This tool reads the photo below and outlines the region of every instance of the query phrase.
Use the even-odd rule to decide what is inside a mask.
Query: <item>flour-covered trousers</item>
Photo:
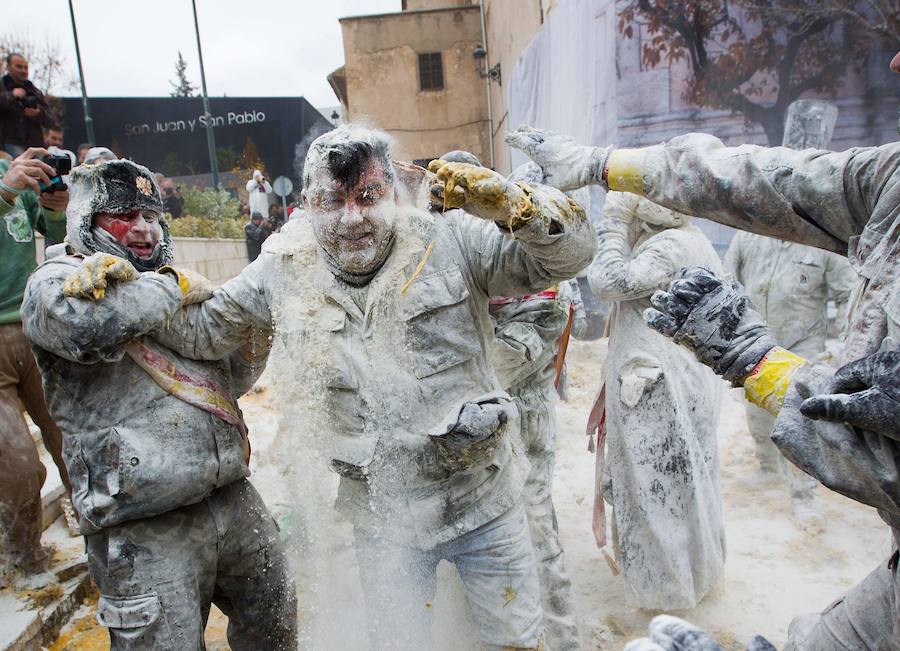
[[[521,421],[521,434],[531,468],[524,490],[523,499],[536,560],[544,615],[545,637],[549,648],[555,651],[571,651],[581,648],[574,592],[565,568],[564,553],[559,541],[557,521],[551,493],[552,487],[557,431],[552,383],[542,387],[526,386],[513,388],[511,392],[519,408]]]
[[[881,563],[866,577],[820,614],[805,615],[795,618],[790,624],[785,651],[900,651],[900,575],[897,568],[895,555],[890,563],[886,560]],[[900,533],[895,529],[894,538],[896,545]]]
[[[428,550],[403,546],[373,536],[362,530],[355,530],[355,542],[366,609],[370,648],[379,651],[419,651],[433,647],[431,629],[437,565],[443,559],[455,565],[461,577],[470,611],[485,650],[542,649],[542,614],[537,574],[523,508],[520,504],[493,520],[455,539]]]
[[[297,648],[297,610],[295,588],[280,543],[276,525],[254,487],[245,479],[218,489],[204,501],[156,516],[117,525],[86,537],[90,571],[101,592],[98,607],[98,621],[109,629],[112,651],[164,649],[193,650],[203,648],[203,634],[212,602],[228,617],[227,639],[233,651],[285,650]]]
[[[775,418],[767,411],[745,401],[746,416],[749,430],[754,441],[755,454],[762,470],[774,473],[783,477],[787,483],[792,497],[800,499],[810,499],[818,483],[816,479],[805,473],[787,460],[771,440],[771,433],[775,424]]]

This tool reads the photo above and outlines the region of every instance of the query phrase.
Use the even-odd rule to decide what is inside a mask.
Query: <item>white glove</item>
[[[505,140],[510,146],[522,151],[542,168],[545,178],[545,183],[562,191],[568,191],[592,184],[604,185],[601,178],[604,166],[612,147],[603,148],[579,145],[570,137],[554,133],[550,131],[524,126],[515,131],[507,133]]]

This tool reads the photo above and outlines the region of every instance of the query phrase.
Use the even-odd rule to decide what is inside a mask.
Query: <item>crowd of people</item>
[[[10,160],[0,160],[0,214],[7,225],[0,241],[4,293],[0,300],[0,452],[0,516],[3,581],[42,572],[48,560],[40,541],[40,489],[45,474],[20,409],[24,404],[58,466],[99,592],[98,620],[108,628],[113,649],[200,648],[211,603],[225,612],[231,649],[293,649],[299,644],[297,590],[277,525],[249,478],[250,437],[238,404],[270,360],[288,374],[272,408],[300,414],[286,435],[341,477],[335,508],[352,526],[370,645],[377,649],[429,649],[438,562],[455,564],[479,639],[485,649],[581,649],[579,622],[551,495],[556,433],[554,393],[563,386],[567,338],[588,332],[577,275],[608,305],[609,355],[587,430],[597,436],[594,533],[598,546],[610,545],[634,606],[649,610],[692,609],[720,582],[726,560],[716,432],[724,380],[744,389],[761,471],[786,476],[798,521],[816,536],[813,491],[818,484],[877,509],[894,534],[895,552],[827,610],[792,621],[785,650],[900,649],[900,483],[897,272],[900,207],[900,144],[828,152],[833,120],[819,102],[805,102],[790,109],[804,114],[781,147],[727,146],[709,134],[690,134],[642,149],[582,146],[569,137],[525,126],[506,137],[532,161],[504,178],[467,152],[450,151],[424,169],[393,159],[388,135],[349,123],[316,138],[305,160],[301,219],[280,214],[261,171],[247,183],[247,268],[220,287],[175,264],[166,215],[182,210],[178,188],[139,164],[88,146],[62,188],[50,193],[56,171],[41,158],[49,151],[3,134]],[[705,632],[678,618],[661,615],[629,650],[719,649]],[[741,229],[723,263],[690,216],[700,216]],[[825,346],[828,298],[834,300],[843,336],[838,349]],[[599,223],[586,218],[586,186],[608,191]],[[40,267],[35,265],[34,231],[58,241]],[[747,648],[774,649],[759,636]]]

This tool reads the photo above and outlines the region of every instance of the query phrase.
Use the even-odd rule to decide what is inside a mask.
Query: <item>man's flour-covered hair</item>
[[[365,167],[372,161],[379,161],[383,166],[385,178],[389,183],[393,183],[394,179],[390,152],[393,141],[386,133],[352,124],[345,124],[318,137],[311,145],[304,166],[304,187],[309,187],[312,175],[324,166],[332,177],[340,183],[343,188],[353,187],[358,182]]]

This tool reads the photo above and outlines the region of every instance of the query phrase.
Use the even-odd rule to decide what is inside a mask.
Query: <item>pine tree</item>
[[[178,51],[178,57],[175,66],[177,83],[169,81],[174,90],[170,94],[171,97],[191,97],[195,96],[196,86],[190,83],[186,76],[186,63],[180,51]]]

